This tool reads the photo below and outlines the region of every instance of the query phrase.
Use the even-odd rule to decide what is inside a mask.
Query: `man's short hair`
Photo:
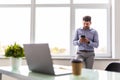
[[[91,16],[84,16],[83,19],[83,21],[90,21],[91,23]]]

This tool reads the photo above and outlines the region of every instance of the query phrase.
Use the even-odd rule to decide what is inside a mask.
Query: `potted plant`
[[[21,64],[22,61],[22,57],[26,56],[24,55],[24,51],[23,47],[16,43],[12,44],[14,45],[8,45],[6,49],[5,50],[5,56],[7,57],[11,57],[11,62],[13,70],[14,69],[18,69]]]

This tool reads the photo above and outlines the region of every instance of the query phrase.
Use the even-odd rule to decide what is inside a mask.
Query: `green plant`
[[[7,57],[11,57],[18,58],[26,56],[24,55],[24,51],[23,47],[22,47],[18,44],[14,43],[13,45],[8,45],[6,49],[5,50],[5,56]]]

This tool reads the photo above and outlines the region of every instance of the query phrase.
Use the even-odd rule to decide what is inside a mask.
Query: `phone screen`
[[[85,38],[85,35],[81,35],[81,38]]]

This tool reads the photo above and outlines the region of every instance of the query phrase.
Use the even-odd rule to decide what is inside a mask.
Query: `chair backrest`
[[[120,63],[118,62],[113,62],[111,63],[107,66],[105,70],[108,71],[120,72]]]

